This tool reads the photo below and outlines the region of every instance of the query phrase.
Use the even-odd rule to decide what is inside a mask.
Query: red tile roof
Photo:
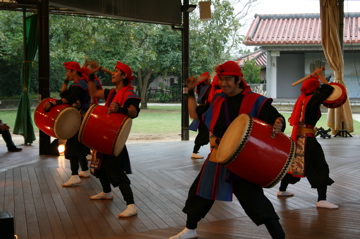
[[[244,66],[244,62],[248,60],[255,60],[257,66],[262,66],[260,67],[265,68],[266,66],[266,51],[260,49],[248,54],[244,55],[243,55],[236,60],[235,61],[242,67]]]
[[[257,15],[257,13],[248,31],[244,44],[249,46],[262,45],[297,45],[301,44],[314,45],[321,45],[321,27],[320,14],[275,14]],[[344,29],[343,33],[344,45],[349,44],[360,44],[360,13],[344,13]]]

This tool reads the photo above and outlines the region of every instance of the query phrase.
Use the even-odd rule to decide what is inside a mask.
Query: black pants
[[[5,142],[8,149],[11,149],[17,147],[14,144],[13,139],[12,141],[12,137],[9,130],[3,130],[5,131],[0,131],[0,133],[2,136]]]
[[[198,153],[201,146],[205,145],[209,143],[209,133],[208,129],[205,124],[201,123],[200,124],[198,128],[198,133],[196,137],[194,142],[195,144],[193,149],[193,153]]]
[[[130,186],[130,181],[129,179],[126,183],[125,181],[120,182],[118,186],[122,195],[123,195],[124,201],[125,201],[127,205],[132,204],[134,204],[133,192]],[[108,193],[112,191],[110,182],[107,176],[103,174],[104,175],[99,175],[99,179],[101,183],[103,190],[103,192]],[[126,174],[125,177],[127,177]]]
[[[294,177],[290,174],[286,174],[282,180],[281,181],[279,189],[281,191],[286,191],[287,188],[289,184],[294,184],[301,180],[300,179],[299,177]],[[326,200],[327,196],[327,185],[323,185],[316,188],[318,193],[318,201],[322,200]]]
[[[78,141],[78,134],[67,140],[65,148],[65,157],[70,160],[70,166],[72,173],[72,175],[78,175],[79,167],[79,163],[82,170],[83,171],[89,170],[88,166],[88,162],[86,157],[89,152],[89,148]]]
[[[263,188],[259,186],[242,179],[238,179],[240,180],[234,181],[233,190],[234,194],[238,199],[245,212],[256,225],[260,225],[265,223],[270,220],[280,220],[274,209],[272,204],[264,194]],[[189,191],[188,198],[184,207],[183,212],[187,214],[187,218],[186,227],[190,229],[194,229],[197,227],[197,223],[203,218],[204,218],[211,208],[215,200],[206,199],[196,195],[197,186],[199,181],[199,175],[195,180],[191,187]]]
[[[305,153],[304,157],[305,163],[305,167],[304,171],[307,178],[312,188],[316,188],[318,192],[318,201],[322,200],[326,200],[327,187],[335,182],[329,177],[329,167],[325,159],[325,156],[321,146],[315,137],[307,137],[305,145]],[[279,190],[282,191],[286,191],[288,184],[294,184],[301,180],[299,177],[294,177],[290,174],[288,174],[282,179]]]
[[[127,152],[125,149],[121,151],[120,155],[116,157],[114,156],[104,154],[102,157],[102,162],[99,170],[96,170],[95,176],[99,178],[103,189],[103,192],[107,193],[111,192],[111,184],[114,187],[119,187],[120,190],[127,205],[134,204],[134,199],[132,190],[130,186],[131,182],[127,175],[123,166],[122,160],[127,156]]]

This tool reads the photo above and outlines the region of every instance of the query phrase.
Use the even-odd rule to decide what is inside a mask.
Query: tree
[[[207,21],[201,21],[198,12],[190,13],[190,66],[191,74],[200,74],[204,72],[213,69],[216,65],[221,64],[226,60],[230,60],[237,57],[232,57],[232,53],[236,51],[242,43],[244,36],[240,36],[240,31],[243,26],[241,23],[253,6],[254,8],[255,1],[251,0],[212,0],[211,3],[212,4],[211,19]],[[193,5],[199,1],[192,1]]]
[[[245,80],[246,78],[247,83],[259,84],[262,83],[262,79],[260,77],[261,67],[256,65],[256,61],[254,60],[247,60],[244,62],[244,66],[242,70]]]
[[[147,103],[146,98],[147,90],[150,84],[155,78],[156,76],[161,75],[165,78],[168,73],[179,73],[181,70],[181,42],[180,34],[174,31],[168,26],[148,24],[136,24],[134,23],[132,28],[131,39],[131,50],[128,51],[126,55],[129,62],[133,69],[138,80],[138,84],[141,100],[141,109],[147,109]]]
[[[62,62],[73,60],[81,63],[87,58],[96,60],[104,67],[108,69],[113,69],[117,60],[127,64],[132,68],[142,100],[141,105],[142,110],[147,108],[146,95],[148,87],[157,75],[165,76],[170,72],[180,72],[181,54],[181,39],[179,33],[171,30],[169,26],[111,20],[74,17],[53,16],[51,27],[51,59],[55,59],[52,63],[52,72],[57,76],[56,82],[61,84],[62,80],[59,76],[64,74]],[[111,77],[103,75],[102,81],[104,85],[110,85]]]
[[[172,30],[171,26],[130,22],[126,21],[69,16],[50,15],[50,92],[58,92],[64,79],[65,73],[62,63],[69,61],[76,61],[81,64],[87,59],[97,60],[103,67],[112,70],[117,61],[124,62],[132,68],[142,100],[141,104],[142,110],[147,108],[146,95],[150,83],[158,76],[166,78],[170,73],[181,78],[181,35],[179,31]],[[232,53],[242,41],[239,31],[242,26],[241,21],[253,4],[254,0],[213,0],[212,20],[208,21],[200,21],[197,11],[190,14],[190,74],[200,74],[206,71],[211,71],[216,65],[232,58]],[[0,58],[8,63],[10,59],[14,59],[15,53],[21,56],[13,62],[18,62],[19,67],[12,67],[20,72],[22,59],[22,40],[21,13],[13,13],[19,19],[4,18],[7,22],[1,22],[4,27],[0,29],[0,40],[9,39],[5,37],[10,31],[13,35],[10,41],[16,43],[9,45],[0,43],[0,54],[5,52],[12,57]],[[111,76],[104,74],[100,74],[101,79],[104,85],[110,85]],[[36,90],[38,85],[37,76],[33,82]],[[235,9],[240,3],[244,6]],[[194,0],[191,2],[197,4],[199,0]]]
[[[0,11],[0,23],[1,27],[0,34],[0,96],[10,97],[14,95],[21,95],[21,73],[23,58],[23,37],[22,14],[12,12]]]
[[[130,22],[114,21],[103,19],[66,16],[51,15],[50,22],[50,32],[51,84],[51,91],[57,91],[60,89],[65,73],[62,63],[69,61],[77,61],[82,65],[86,59],[96,60],[102,66],[107,69],[112,70],[116,64],[116,61],[123,61],[127,52],[130,39]],[[106,74],[100,73],[101,79],[104,85],[111,85],[111,76]]]

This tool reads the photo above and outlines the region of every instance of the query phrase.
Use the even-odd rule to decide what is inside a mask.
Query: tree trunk
[[[148,85],[149,87],[149,80],[153,71],[144,71],[147,72],[143,78],[143,73],[140,68],[138,71],[138,74],[139,86],[141,101],[141,109],[147,109],[147,98],[146,100]]]
[[[147,105],[146,94],[146,90],[142,91],[141,92],[141,109],[147,109]]]

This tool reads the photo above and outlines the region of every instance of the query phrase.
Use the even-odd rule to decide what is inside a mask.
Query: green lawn
[[[133,125],[131,130],[131,134],[136,135],[151,135],[160,136],[169,135],[172,137],[177,136],[181,134],[181,106],[165,106],[157,105],[155,106],[149,106],[149,108],[145,110],[141,110],[138,118],[133,120]],[[0,111],[0,118],[13,129],[17,111],[13,110]],[[330,128],[326,125],[327,114],[322,114],[321,118],[315,127],[322,127],[326,129]],[[354,120],[354,132],[350,134],[356,135],[360,134],[360,122]],[[292,127],[287,126],[285,133],[290,136]],[[290,113],[282,113],[287,120],[290,115]],[[190,131],[190,137],[197,133]],[[38,130],[36,126],[35,128],[36,132]],[[189,123],[191,123],[191,119],[189,119]]]

